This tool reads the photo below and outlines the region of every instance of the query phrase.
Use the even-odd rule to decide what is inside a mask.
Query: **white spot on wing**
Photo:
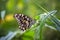
[[[21,16],[16,17],[19,18]]]
[[[15,18],[16,16],[18,14],[15,14]]]
[[[27,18],[27,16],[24,17]]]
[[[23,26],[23,25],[24,24],[20,25]]]
[[[29,18],[26,19],[29,20]]]
[[[21,16],[21,14],[18,15]]]
[[[24,16],[22,13],[22,18]]]
[[[24,30],[25,30],[24,26],[23,29]]]

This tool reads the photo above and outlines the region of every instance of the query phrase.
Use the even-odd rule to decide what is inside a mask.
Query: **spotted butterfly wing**
[[[19,25],[19,28],[24,31],[25,30],[31,27],[32,24],[34,24],[34,20],[33,20],[29,17],[23,14],[15,14],[14,16],[16,19]]]

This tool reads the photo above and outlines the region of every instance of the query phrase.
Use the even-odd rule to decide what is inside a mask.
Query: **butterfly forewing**
[[[21,30],[25,30],[29,28],[30,28],[31,25],[34,24],[34,20],[31,20],[33,19],[23,14],[15,14],[14,16],[16,19],[19,25],[19,27]]]

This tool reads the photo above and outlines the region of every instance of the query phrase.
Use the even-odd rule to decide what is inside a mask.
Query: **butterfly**
[[[14,17],[17,21],[19,26],[19,29],[23,30],[23,31],[30,28],[32,25],[33,23],[34,25],[34,20],[30,17],[27,16],[23,14],[15,14]]]

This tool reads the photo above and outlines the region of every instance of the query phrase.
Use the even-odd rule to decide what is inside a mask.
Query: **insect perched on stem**
[[[19,25],[19,28],[24,31],[25,30],[30,28],[33,23],[34,25],[34,20],[31,20],[33,19],[23,14],[15,14],[14,17],[17,21]]]

